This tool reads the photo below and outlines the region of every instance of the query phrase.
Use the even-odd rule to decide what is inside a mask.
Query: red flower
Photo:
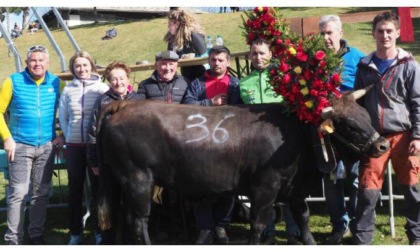
[[[283,84],[287,84],[291,81],[291,77],[290,74],[285,74],[282,78],[281,83]]]
[[[341,81],[341,77],[338,73],[334,73],[331,77],[332,80],[336,83],[341,83],[342,79]]]
[[[248,37],[249,41],[253,41],[255,38],[255,34],[253,33],[249,33]]]
[[[341,84],[340,72],[337,70],[341,60],[333,51],[327,49],[325,43],[324,38],[318,34],[311,34],[310,36],[300,37],[290,32],[289,24],[284,20],[276,9],[264,7],[256,7],[253,12],[245,12],[249,20],[244,20],[245,37],[247,44],[251,44],[254,39],[259,38],[265,39],[269,41],[273,56],[273,63],[278,68],[271,69],[269,77],[274,91],[278,94],[283,96],[285,101],[290,105],[290,111],[295,111],[301,121],[317,124],[321,121],[320,115],[323,108],[330,105],[330,98],[334,95],[339,97],[340,93],[337,87]]]
[[[270,75],[276,75],[277,73],[278,72],[274,69],[271,69],[270,71]]]
[[[316,97],[317,97],[319,92],[315,89],[311,89],[310,91],[310,95]]]
[[[282,61],[279,67],[279,70],[284,73],[286,73],[290,68],[291,67],[284,62],[286,61]]]
[[[306,62],[308,59],[308,55],[304,52],[297,52],[296,55],[297,60],[301,62]]]
[[[314,56],[314,59],[318,61],[320,61],[324,59],[326,55],[324,51],[320,51],[320,50],[316,52]]]
[[[313,78],[312,75],[311,71],[307,69],[306,68],[303,72],[303,75],[305,79],[306,80],[308,81]]]

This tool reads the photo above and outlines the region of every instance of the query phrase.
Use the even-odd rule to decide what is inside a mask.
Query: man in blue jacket
[[[56,138],[55,125],[56,114],[61,87],[59,78],[47,71],[49,64],[49,55],[47,49],[39,44],[29,48],[26,59],[26,67],[24,71],[13,74],[5,80],[0,89],[0,113],[4,115],[7,109],[10,113],[9,125],[4,121],[4,117],[0,115],[0,133],[9,162],[9,184],[10,192],[8,196],[7,220],[8,228],[4,237],[6,244],[11,245],[18,245],[23,243],[24,229],[23,231],[26,203],[26,196],[31,185],[32,192],[29,213],[29,226],[28,230],[31,245],[46,245],[43,235],[48,203],[48,194],[51,182],[54,164],[55,148],[60,147],[65,143],[62,135]]]
[[[358,169],[359,161],[349,160],[339,160],[336,169],[329,174],[324,175],[324,180],[326,203],[333,229],[331,234],[326,238],[325,243],[332,245],[340,244],[344,235],[349,231],[349,222],[355,218],[355,212],[357,200],[358,176]],[[324,37],[327,47],[333,50],[337,54],[341,56],[343,67],[343,71],[341,75],[343,82],[339,89],[345,91],[353,90],[357,67],[357,65],[364,54],[354,47],[350,47],[346,41],[342,39],[343,35],[342,24],[339,17],[335,15],[325,15],[320,18],[319,25],[320,34]],[[349,195],[349,201],[346,205],[344,191],[346,187]]]

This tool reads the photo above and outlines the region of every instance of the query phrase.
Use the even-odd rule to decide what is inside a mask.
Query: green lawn
[[[68,189],[67,188],[67,173],[63,166],[60,170],[55,170],[55,174],[53,178],[53,194],[50,199],[50,203],[55,206],[48,209],[48,216],[46,226],[46,236],[48,244],[55,245],[60,245],[68,243],[68,209],[66,206]],[[373,243],[375,245],[404,245],[408,244],[404,229],[405,219],[402,215],[403,202],[399,200],[394,200],[395,208],[394,210],[396,237],[392,239],[390,228],[388,201],[379,202],[377,208],[377,213],[376,230]],[[308,202],[311,212],[310,226],[317,244],[322,244],[322,243],[332,228],[326,211],[325,202]],[[179,225],[172,224],[170,230],[172,235],[168,240],[162,241],[155,241],[154,230],[150,230],[153,244],[185,244],[183,245],[193,244],[195,239],[195,231],[190,225],[186,234],[179,218],[173,222]],[[237,220],[232,223],[228,232],[231,240],[230,244],[241,245],[246,245],[248,235],[249,225]],[[281,220],[276,226],[277,237],[276,238],[277,244],[283,245],[286,244],[285,233],[285,223]],[[95,230],[89,218],[87,222],[87,226],[84,233],[86,245],[94,244],[94,240],[93,235]],[[6,208],[4,187],[8,183],[0,173],[0,208]],[[7,229],[6,216],[6,211],[0,211],[0,234],[3,235]],[[311,197],[321,197],[318,193],[321,189],[315,188],[316,193]],[[344,244],[350,244],[350,238],[345,238]],[[399,194],[397,186],[394,186],[394,193]],[[0,245],[4,245],[4,241],[2,237],[0,239]],[[27,236],[24,243],[28,243]]]

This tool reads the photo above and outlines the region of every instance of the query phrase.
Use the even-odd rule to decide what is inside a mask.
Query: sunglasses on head
[[[36,45],[32,46],[28,49],[26,57],[28,60],[29,58],[31,54],[31,53],[36,52],[46,52],[44,53],[48,54],[48,51],[44,46],[40,45]]]
[[[44,46],[40,45],[35,45],[31,47],[28,49],[28,52],[39,51],[47,51],[47,50]]]

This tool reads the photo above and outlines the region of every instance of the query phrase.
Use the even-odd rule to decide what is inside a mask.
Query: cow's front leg
[[[151,243],[148,232],[148,218],[135,218],[134,226],[134,230],[136,239],[136,244],[140,244],[151,245]]]
[[[261,203],[263,202],[256,202],[251,200],[251,209],[250,222],[251,226],[250,235],[248,242],[249,245],[258,245],[260,244],[261,234],[265,228],[272,214],[272,207],[274,200],[273,198],[272,201]]]
[[[316,245],[316,243],[310,230],[309,223],[309,218],[310,214],[309,212],[309,208],[306,201],[304,200],[298,200],[300,201],[295,201],[290,203],[290,208],[297,223],[300,229],[302,237],[303,243],[303,244],[308,245]]]

